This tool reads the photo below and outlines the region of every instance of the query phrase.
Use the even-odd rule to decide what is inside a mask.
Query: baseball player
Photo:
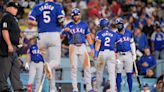
[[[115,70],[116,65],[115,50],[115,43],[117,42],[118,38],[117,33],[110,30],[109,31],[108,25],[109,27],[109,23],[108,19],[104,18],[100,20],[99,24],[102,30],[101,30],[97,33],[96,37],[95,41],[96,39],[95,49],[94,58],[97,59],[97,72],[96,76],[97,82],[96,80],[97,86],[97,90],[98,92],[102,92],[101,89],[102,77],[104,69],[105,64],[107,64],[107,69],[109,73],[110,87],[110,92],[116,92],[116,79],[115,75],[116,77]]]
[[[52,70],[53,75],[51,80],[50,81],[50,92],[55,92],[56,89],[55,84],[55,68],[58,68],[60,64],[61,58],[61,41],[60,37],[61,27],[60,27],[61,25],[64,21],[65,14],[61,5],[55,2],[53,1],[55,0],[45,0],[45,2],[35,6],[32,10],[32,11],[29,15],[28,20],[29,18],[29,24],[36,25],[37,25],[38,29],[38,35],[39,39],[38,42],[38,46],[41,52],[43,52],[44,59],[48,62],[49,62],[50,67]]]
[[[94,92],[91,85],[91,79],[90,62],[89,56],[88,54],[85,43],[87,38],[88,43],[89,42],[92,54],[93,54],[94,48],[93,42],[91,36],[90,31],[88,26],[85,22],[81,20],[80,10],[77,8],[76,8],[72,10],[72,14],[71,14],[73,21],[66,25],[64,31],[62,32],[62,36],[65,37],[67,37],[70,45],[69,46],[69,53],[71,68],[71,76],[72,80],[73,92],[78,92],[77,83],[77,65],[79,61],[81,61],[83,65],[84,71],[84,76],[86,84],[86,88],[87,92]]]
[[[27,52],[27,60],[25,66],[26,69],[29,70],[29,75],[28,88],[28,92],[32,92],[32,88],[34,81],[34,79],[36,79],[36,83],[35,92],[38,92],[39,85],[41,81],[41,79],[43,72],[43,64],[44,60],[40,52],[36,43],[36,39],[37,41],[36,37],[32,37],[31,39],[30,37],[30,46]],[[29,65],[30,63],[30,67],[29,69]],[[31,60],[31,64],[30,62]]]
[[[121,88],[121,79],[122,81],[121,76],[122,71],[124,68],[127,76],[127,80],[129,88],[129,92],[132,92],[132,77],[133,63],[136,59],[135,47],[135,43],[134,43],[132,31],[124,29],[123,19],[119,18],[117,19],[116,20],[116,24],[118,31],[119,40],[117,42],[117,50],[119,62],[117,62],[117,75],[116,79],[117,87],[117,92],[120,92]]]

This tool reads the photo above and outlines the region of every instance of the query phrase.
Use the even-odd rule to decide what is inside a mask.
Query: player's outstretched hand
[[[66,32],[69,32],[70,30],[70,28],[64,28],[65,33]]]

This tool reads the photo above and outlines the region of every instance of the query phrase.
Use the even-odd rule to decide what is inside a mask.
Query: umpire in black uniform
[[[19,28],[16,17],[15,17],[18,11],[18,3],[13,2],[9,2],[7,5],[6,11],[3,15],[0,24],[0,92],[10,92],[10,88],[8,86],[7,78],[10,78],[11,84],[14,90],[14,92],[26,92],[26,89],[23,88],[23,85],[21,81],[20,80],[20,70],[21,64],[19,63],[18,56],[16,52],[17,46],[19,43],[20,28]]]

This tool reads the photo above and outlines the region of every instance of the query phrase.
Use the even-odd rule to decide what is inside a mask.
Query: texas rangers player
[[[62,36],[67,37],[69,41],[69,53],[71,68],[71,76],[72,80],[73,92],[78,92],[77,83],[77,65],[79,61],[81,61],[83,65],[84,71],[84,77],[85,79],[87,92],[93,92],[93,90],[91,84],[91,80],[90,63],[89,56],[87,52],[86,45],[85,46],[86,38],[88,42],[89,42],[92,53],[93,53],[94,49],[93,42],[91,38],[90,31],[87,24],[83,21],[81,19],[80,10],[77,8],[76,8],[72,10],[72,14],[71,14],[73,21],[66,25],[64,31],[63,30]]]
[[[29,75],[28,88],[28,92],[32,92],[32,88],[34,81],[35,78],[36,80],[36,84],[35,91],[33,92],[38,92],[38,89],[41,82],[41,78],[43,73],[43,64],[44,60],[39,50],[37,45],[36,44],[36,37],[32,37],[31,39],[30,37],[30,46],[27,53],[27,60],[25,66],[26,69],[29,70]],[[30,63],[30,67],[29,69],[29,65]]]
[[[59,67],[60,62],[61,58],[61,47],[60,30],[61,32],[60,23],[64,23],[64,17],[65,15],[62,7],[61,4],[55,3],[54,0],[45,0],[45,2],[35,6],[32,10],[32,11],[29,15],[29,23],[33,25],[37,25],[38,29],[38,37],[39,35],[38,45],[39,49],[44,53],[44,58],[49,64],[52,69],[53,76],[51,80],[50,81],[50,92],[55,92],[56,89],[55,84],[55,68]]]
[[[105,64],[107,64],[107,69],[109,73],[110,87],[110,92],[116,92],[116,80],[115,69],[116,65],[115,50],[114,52],[115,48],[115,43],[117,42],[118,38],[117,33],[116,33],[112,31],[108,28],[109,24],[109,23],[108,19],[104,18],[100,20],[99,24],[102,30],[101,30],[97,33],[96,37],[95,41],[96,39],[95,49],[94,58],[97,59],[97,72],[96,76],[97,82],[96,80],[97,86],[97,90],[98,92],[102,92],[100,86],[101,88],[102,78],[102,77],[104,69]],[[98,60],[97,58],[98,56]]]
[[[121,75],[123,68],[123,66],[126,72],[128,85],[129,87],[129,92],[132,92],[132,77],[133,63],[136,59],[135,48],[135,44],[133,40],[132,33],[132,31],[124,29],[123,20],[124,19],[119,18],[117,19],[116,20],[116,25],[118,29],[118,33],[119,39],[117,43],[117,46],[118,58],[120,62],[117,63],[117,75],[116,79],[117,87],[117,92],[120,92],[121,88]]]

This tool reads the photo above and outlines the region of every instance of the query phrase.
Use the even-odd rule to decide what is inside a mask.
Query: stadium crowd
[[[155,72],[154,71],[158,60],[164,60],[164,4],[163,0],[55,0],[60,3],[64,6],[64,8],[66,15],[66,20],[65,24],[69,23],[71,20],[71,10],[76,7],[80,9],[82,14],[82,19],[84,19],[89,25],[92,35],[92,39],[96,39],[95,38],[96,33],[99,28],[99,19],[104,17],[109,19],[110,21],[110,28],[115,31],[117,31],[116,27],[113,24],[113,22],[116,18],[121,17],[124,19],[124,24],[125,28],[130,29],[134,34],[134,39],[136,44],[137,52],[137,61],[136,61],[140,75],[145,75],[143,76],[152,78],[156,77],[159,77],[156,86],[153,90],[157,90],[161,87],[160,83],[163,83],[163,77],[155,76]],[[1,17],[4,11],[6,3],[10,1],[18,2],[20,6],[19,11],[17,16],[19,19],[19,24],[26,27],[22,29],[20,40],[21,38],[20,43],[21,43],[19,52],[20,56],[26,54],[29,44],[28,40],[32,36],[37,36],[36,28],[30,25],[26,25],[28,14],[33,7],[38,3],[42,3],[42,0],[0,0],[0,17]],[[68,57],[68,44],[69,46],[67,39],[65,39],[62,43],[62,57]],[[144,87],[145,87],[149,86],[145,84]],[[161,76],[163,76],[162,74],[161,72]],[[154,91],[152,92],[156,92],[158,91]]]

